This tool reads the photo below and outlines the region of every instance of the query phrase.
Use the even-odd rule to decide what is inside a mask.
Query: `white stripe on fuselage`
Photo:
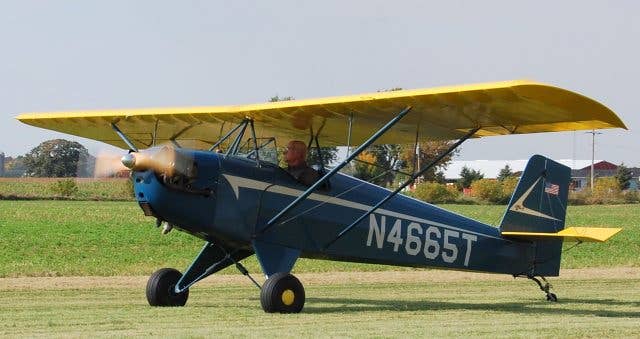
[[[222,174],[230,184],[236,197],[239,198],[239,187],[264,191],[269,186],[269,192],[272,192],[294,197],[300,196],[304,191],[279,185],[275,185],[257,180],[226,174]],[[377,208],[375,213],[415,222],[437,226],[449,229],[496,239],[507,240],[503,238],[490,235],[437,222],[381,208]],[[324,203],[328,203],[340,206],[347,207],[364,211],[369,211],[373,206],[368,205],[339,198],[315,193],[312,193],[307,199]]]

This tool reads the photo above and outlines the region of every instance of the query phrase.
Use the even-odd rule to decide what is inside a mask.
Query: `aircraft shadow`
[[[621,306],[640,307],[640,302],[624,301],[608,299],[560,299],[556,307],[545,307],[553,304],[542,299],[544,295],[540,295],[542,300],[531,302],[481,303],[447,302],[423,300],[415,301],[409,301],[403,300],[399,301],[364,299],[324,298],[308,298],[303,313],[334,313],[380,311],[395,311],[399,312],[461,310],[472,310],[527,314],[556,314],[625,318],[635,318],[640,317],[640,311],[619,311],[606,309],[606,306]],[[586,303],[604,306],[599,310],[579,308]],[[575,304],[575,308],[564,308],[569,304]],[[317,303],[334,305],[313,306]]]

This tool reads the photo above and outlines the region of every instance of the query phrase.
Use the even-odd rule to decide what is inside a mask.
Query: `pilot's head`
[[[293,167],[300,166],[306,163],[306,157],[307,149],[305,144],[301,141],[295,140],[291,140],[287,145],[284,151],[284,158],[289,167]]]

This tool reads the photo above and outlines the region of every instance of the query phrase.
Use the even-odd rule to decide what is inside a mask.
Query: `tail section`
[[[564,225],[570,178],[570,168],[540,155],[535,155],[530,158],[510,201],[500,227],[502,231],[527,232],[557,232],[564,229]]]
[[[557,234],[564,229],[570,179],[570,168],[540,155],[535,155],[530,158],[511,199],[500,226],[500,230],[504,236],[516,237],[527,234],[524,238],[531,241],[534,247],[535,257],[531,265],[532,269],[528,274],[546,276],[557,276],[559,271],[562,243],[562,238],[537,237],[535,233]]]

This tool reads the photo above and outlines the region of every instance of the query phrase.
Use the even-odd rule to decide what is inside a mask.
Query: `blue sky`
[[[236,104],[262,102],[274,95],[308,98],[369,92],[393,87],[416,88],[525,78],[556,85],[592,97],[615,111],[631,130],[605,130],[596,139],[596,158],[640,167],[638,89],[640,51],[640,1],[535,1],[525,2],[503,1],[279,1],[259,2],[237,1],[2,1],[0,11],[0,150],[9,155],[23,154],[44,140],[61,137],[80,141],[94,153],[108,146],[20,124],[14,117],[23,112],[109,108]],[[477,139],[464,144],[459,159],[525,159],[535,152],[562,159],[591,159],[591,137],[583,131]]]

